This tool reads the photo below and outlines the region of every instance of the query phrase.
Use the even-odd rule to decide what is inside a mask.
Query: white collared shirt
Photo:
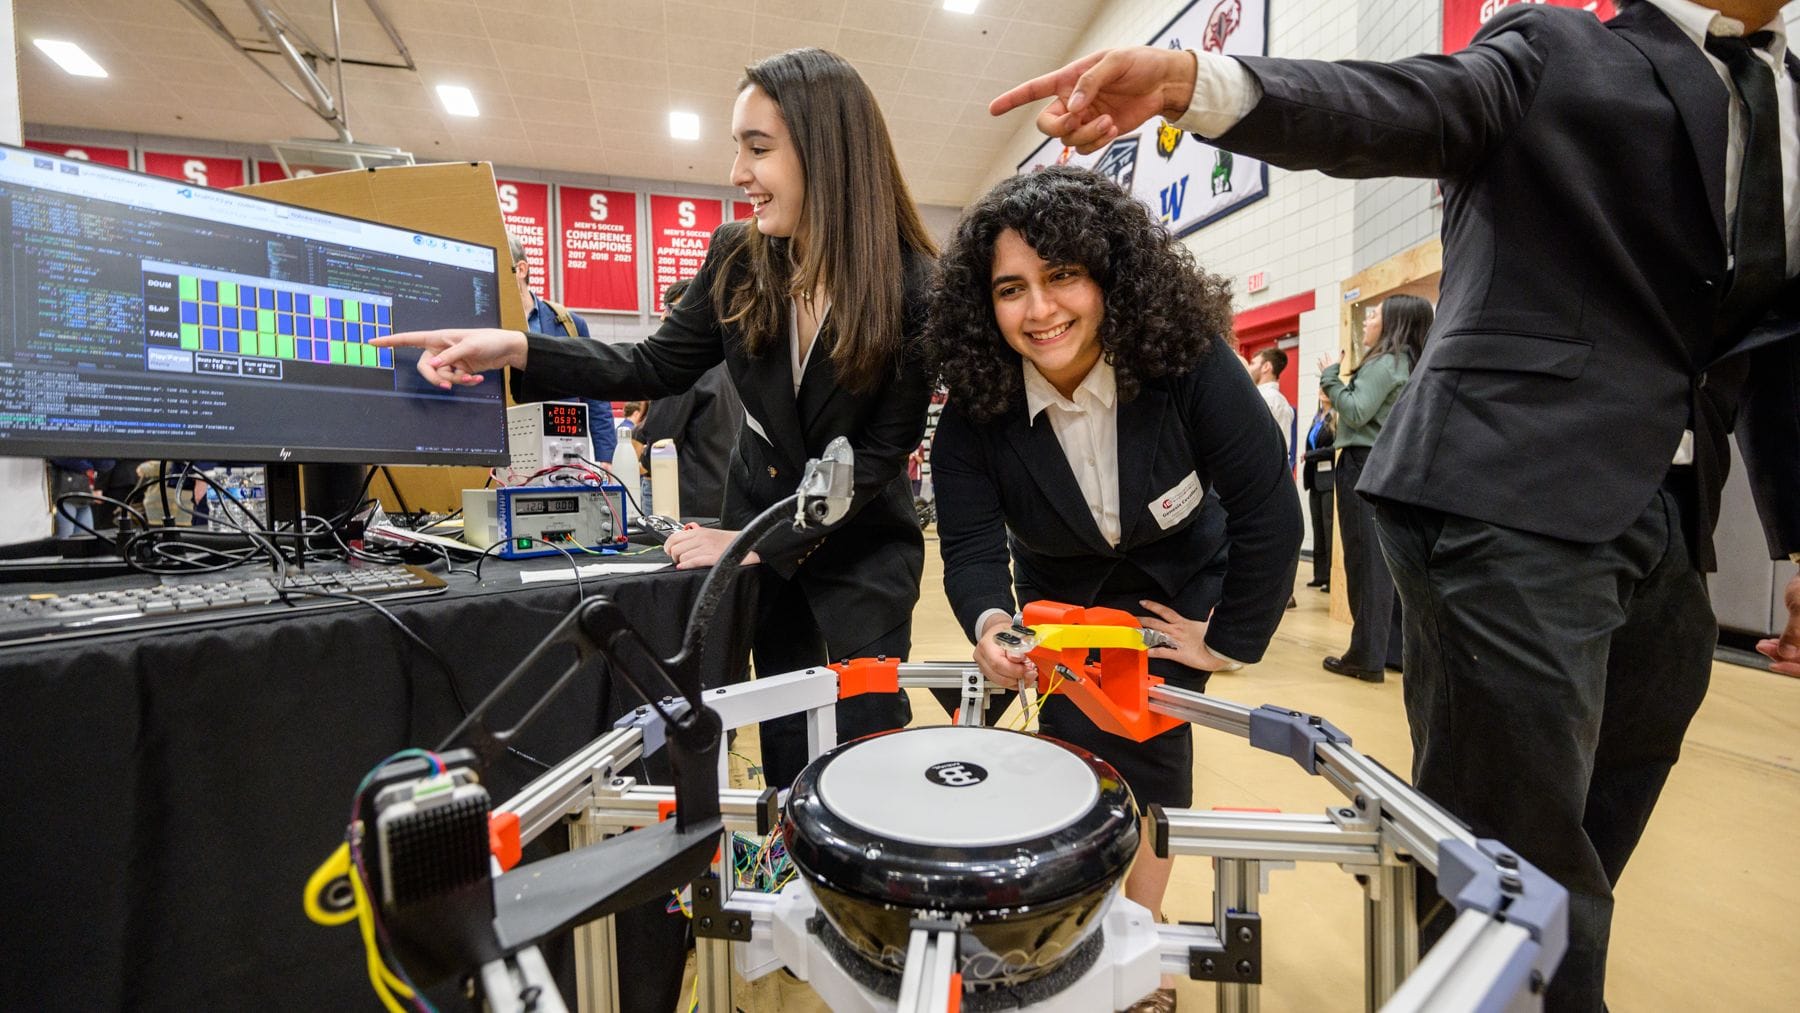
[[[1278,382],[1271,380],[1257,385],[1258,390],[1267,405],[1281,435],[1285,453],[1290,447],[1290,442],[1295,416],[1294,408],[1288,403],[1280,390]]]
[[[802,354],[798,322],[800,314],[800,304],[798,299],[790,299],[790,361],[794,394],[798,396],[804,375],[814,349],[818,343],[818,336],[822,331],[828,318],[831,307],[828,302],[819,319],[818,328]]]
[[[1781,14],[1761,29],[1751,29],[1738,20],[1688,0],[1646,0],[1667,15],[1701,49],[1735,100],[1729,104],[1728,140],[1726,153],[1725,208],[1728,224],[1735,220],[1745,144],[1745,109],[1725,63],[1704,50],[1705,36],[1739,37],[1766,29],[1775,37],[1766,49],[1756,49],[1757,57],[1769,66],[1774,75],[1778,109],[1780,156],[1783,167],[1783,205],[1787,246],[1787,274],[1791,277],[1800,272],[1800,128],[1796,122],[1796,87],[1784,64],[1788,45],[1787,24]]]
[[[1120,533],[1116,373],[1103,359],[1092,368],[1070,398],[1066,398],[1029,362],[1022,362],[1028,421],[1035,426],[1039,416],[1045,413],[1098,529],[1108,545],[1118,545]]]

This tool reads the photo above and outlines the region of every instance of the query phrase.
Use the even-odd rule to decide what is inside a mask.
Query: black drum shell
[[[1021,979],[1048,969],[1092,930],[1111,892],[1138,850],[1138,814],[1130,790],[1112,766],[1073,745],[1046,739],[1080,758],[1095,775],[1100,792],[1088,811],[1067,826],[1037,839],[994,846],[943,846],[879,839],[833,812],[818,793],[818,780],[835,755],[881,736],[871,736],[827,752],[803,770],[795,782],[785,809],[782,829],[788,855],[808,881],[823,912],[859,955],[896,971],[904,960],[912,919],[928,913],[957,916],[972,937],[963,947],[965,977]],[[977,955],[986,953],[998,974],[982,974]],[[1019,734],[990,729],[969,729],[990,734]]]

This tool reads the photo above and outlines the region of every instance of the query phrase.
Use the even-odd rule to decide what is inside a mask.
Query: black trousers
[[[1319,476],[1315,481],[1314,488],[1309,491],[1309,510],[1311,518],[1313,548],[1312,563],[1312,583],[1319,586],[1328,585],[1331,573],[1333,546],[1334,472],[1329,475]]]
[[[1351,640],[1341,659],[1346,666],[1367,670],[1381,670],[1386,666],[1401,667],[1403,638],[1401,609],[1378,536],[1373,505],[1354,491],[1370,452],[1368,447],[1347,447],[1339,453],[1334,473],[1337,493],[1335,500],[1342,537],[1347,597],[1353,620]]]
[[[893,629],[871,633],[861,630],[830,631],[830,636],[817,625],[805,593],[799,583],[768,575],[761,589],[764,618],[752,649],[757,676],[772,676],[848,658],[884,656],[904,659],[910,650],[911,617]],[[808,761],[805,718],[799,714],[762,722],[760,732],[765,784],[786,789]],[[866,694],[839,702],[836,709],[837,741],[841,744],[868,734],[904,727],[912,717],[905,690],[889,694]]]
[[[1468,823],[1477,836],[1497,838],[1570,890],[1569,949],[1546,994],[1547,1010],[1601,1011],[1613,889],[1643,831],[1707,686],[1717,629],[1703,580],[1691,560],[1683,522],[1685,492],[1665,486],[1624,534],[1600,545],[1568,542],[1427,509],[1384,502],[1378,506],[1381,537],[1407,612],[1404,697],[1414,745],[1414,785]],[[1421,946],[1436,940],[1454,917],[1429,883],[1420,885]]]

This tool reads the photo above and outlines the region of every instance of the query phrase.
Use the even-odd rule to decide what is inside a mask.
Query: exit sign
[[[1247,282],[1247,292],[1253,294],[1268,288],[1267,271],[1258,271],[1248,275]]]

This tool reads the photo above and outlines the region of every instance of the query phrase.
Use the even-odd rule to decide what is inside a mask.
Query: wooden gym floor
[[[1618,891],[1609,974],[1609,1006],[1616,1013],[1670,1010],[1789,1011],[1800,988],[1800,767],[1800,681],[1726,663],[1715,663],[1710,691],[1686,738],[1685,750]],[[1288,612],[1262,663],[1210,680],[1209,693],[1251,706],[1274,702],[1325,716],[1352,736],[1356,747],[1404,775],[1410,768],[1410,748],[1398,676],[1374,686],[1326,673],[1318,662],[1347,645],[1349,627],[1328,618],[1325,594],[1296,586],[1298,608]],[[1350,875],[1331,865],[1272,871],[1261,908],[1266,930],[1262,1008],[1269,1012],[1362,1010],[1363,950],[1361,892]],[[1343,798],[1322,780],[1224,733],[1195,729],[1195,807],[1268,807],[1313,814]],[[968,660],[969,648],[944,599],[936,542],[928,530],[926,570],[914,625],[914,660]],[[1211,863],[1186,857],[1178,861],[1164,910],[1175,921],[1211,918]],[[733,1004],[746,1011],[824,1009],[806,986],[778,973],[750,985],[738,981]],[[1184,979],[1178,984],[1180,1010],[1212,1010],[1214,988]],[[930,695],[912,690],[918,724],[947,720]],[[1310,563],[1302,563],[1298,586],[1310,577]],[[739,752],[755,744],[739,737]]]

